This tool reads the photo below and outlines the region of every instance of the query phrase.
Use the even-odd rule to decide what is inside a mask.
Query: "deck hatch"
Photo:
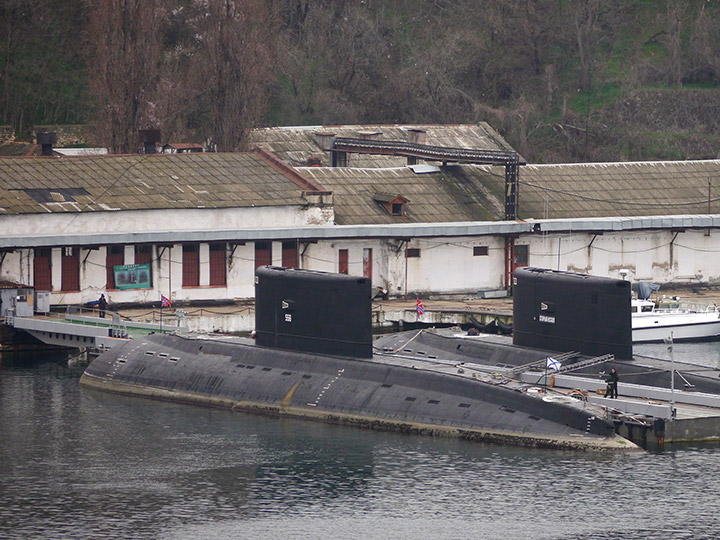
[[[439,400],[430,399],[429,401],[428,399],[428,404],[432,404],[434,405],[439,404]]]
[[[458,406],[458,407],[463,408],[469,408],[471,405],[467,403],[460,403]]]
[[[501,410],[505,412],[511,413],[515,413],[516,411],[513,409],[503,406],[501,406],[500,409]]]
[[[385,388],[391,388],[393,385],[392,384],[384,383],[380,385],[382,386],[380,387]]]
[[[286,371],[282,373],[283,376],[287,376],[292,374],[292,372]]]
[[[178,357],[170,357],[169,360],[171,362],[176,363],[181,359]]]
[[[273,369],[269,367],[264,367],[263,366],[262,371],[270,371]]]
[[[414,397],[406,397],[405,400],[406,401],[414,402],[417,399]]]

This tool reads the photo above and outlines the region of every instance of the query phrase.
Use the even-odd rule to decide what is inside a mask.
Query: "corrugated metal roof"
[[[316,134],[333,134],[338,137],[363,137],[375,133],[382,140],[408,141],[409,132],[418,131],[425,132],[425,143],[429,145],[510,152],[515,151],[489,124],[483,122],[476,124],[444,125],[364,125],[276,127],[256,129],[250,135],[250,145],[257,145],[270,151],[289,164],[300,167],[308,164],[308,158],[317,157],[324,166],[330,165],[329,152],[321,147]],[[374,167],[387,168],[407,165],[407,159],[402,157],[355,154],[348,154],[348,166],[361,168]]]
[[[678,215],[720,213],[720,160],[640,162],[546,165],[528,165],[520,168],[520,218],[560,218],[624,216]]]
[[[410,222],[417,223],[500,220],[504,215],[502,195],[504,187],[500,185],[499,192],[479,175],[467,175],[461,166],[448,166],[435,173],[418,174],[408,167],[388,168],[346,168],[316,167],[298,168],[301,173],[334,193],[335,220],[338,225],[349,225]],[[406,216],[392,216],[375,198],[380,194],[398,195],[410,200],[406,206]]]
[[[257,206],[297,205],[307,203],[302,197],[302,188],[254,153],[196,153],[192,154],[115,155],[57,158],[0,158],[0,214],[8,214],[180,208],[213,208]]]

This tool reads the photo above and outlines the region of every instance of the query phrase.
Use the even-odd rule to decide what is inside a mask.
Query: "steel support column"
[[[515,160],[505,164],[505,182],[506,186],[505,201],[505,220],[518,220],[518,200],[519,184],[518,180],[519,172],[519,163],[516,156]]]

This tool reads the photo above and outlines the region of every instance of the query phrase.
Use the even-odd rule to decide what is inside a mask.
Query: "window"
[[[374,200],[392,216],[403,217],[406,215],[406,206],[409,200],[401,195],[389,193],[379,193],[374,194]]]
[[[182,275],[182,287],[194,287],[199,286],[199,244],[183,244]]]
[[[420,249],[418,248],[407,248],[406,255],[409,258],[418,258],[421,256],[420,253]]]
[[[135,264],[150,264],[152,261],[152,246],[148,245],[135,245]]]
[[[34,259],[33,263],[34,271],[34,286],[36,291],[48,291],[52,290],[51,252],[51,248],[36,248],[34,251]]]
[[[348,249],[340,249],[338,253],[338,273],[345,274],[349,274],[349,253]]]
[[[226,243],[211,243],[209,247],[209,286],[224,286],[227,284],[226,261]]]
[[[487,256],[488,254],[488,247],[486,246],[474,246],[473,249],[473,256]]]
[[[272,264],[272,246],[271,242],[255,242],[255,268]]]
[[[114,276],[114,266],[124,264],[124,246],[107,246],[106,255],[106,289],[115,289],[116,287]]]
[[[529,245],[516,245],[514,248],[514,259],[515,267],[526,266],[528,265],[529,251]]]
[[[148,279],[142,281],[147,281],[149,287],[152,283],[152,255],[153,249],[151,245],[136,245],[134,248],[134,264],[147,264],[149,273],[147,277]]]
[[[297,242],[293,241],[287,241],[282,243],[282,266],[286,268],[298,268],[298,255]]]
[[[80,281],[79,276],[80,272],[79,253],[79,248],[76,247],[72,248],[62,248],[62,262],[61,269],[62,273],[61,278],[61,291],[80,291]]]

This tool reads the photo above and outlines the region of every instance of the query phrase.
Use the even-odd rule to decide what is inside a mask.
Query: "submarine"
[[[371,321],[371,284],[369,278],[267,266],[256,269],[256,339],[233,336],[190,334],[153,334],[118,345],[98,356],[86,369],[79,383],[84,387],[104,391],[234,410],[315,420],[367,428],[543,448],[609,451],[637,450],[665,437],[665,417],[625,412],[572,387],[588,386],[587,379],[599,384],[598,370],[623,369],[632,359],[629,281],[523,267],[514,272],[514,330],[511,342],[507,336],[468,337],[445,329],[423,329],[373,337]],[[668,366],[632,364],[636,385],[669,386]],[[693,381],[701,391],[720,394],[717,373],[694,372]],[[563,369],[548,370],[550,359],[562,361]],[[561,379],[572,388],[561,389]]]

